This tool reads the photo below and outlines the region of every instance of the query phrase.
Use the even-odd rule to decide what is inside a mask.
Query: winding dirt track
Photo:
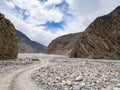
[[[41,59],[37,58],[41,61],[36,64],[33,64],[30,66],[22,68],[16,69],[14,72],[14,70],[10,73],[2,77],[0,77],[0,90],[41,90],[43,89],[38,88],[40,89],[38,89],[35,83],[33,81],[32,83],[31,76],[32,72],[33,72],[38,69],[39,69],[44,66],[48,64],[49,63],[48,60],[40,60]]]
[[[25,67],[17,68],[18,69],[13,69],[13,70],[8,67],[10,66],[6,66],[3,68],[0,68],[0,69],[6,73],[5,75],[1,76],[2,74],[0,71],[0,90],[42,90],[39,86],[39,89],[36,84],[31,80],[31,76],[34,71],[40,69],[40,68],[49,64],[51,59],[53,59],[55,57],[62,57],[60,56],[54,55],[38,54],[34,54],[30,53],[32,54],[19,54],[19,57],[26,58],[26,57],[32,59],[37,58],[35,59],[40,60],[36,62],[38,63],[34,63],[27,66],[26,64]],[[7,68],[10,69],[11,72],[9,73],[8,74],[4,68]]]
[[[69,61],[70,63],[70,60],[77,62],[77,59],[70,59],[65,56],[50,55],[42,54],[21,54],[20,57],[28,57],[32,59],[36,59],[40,60],[27,66],[26,64],[25,67],[21,67],[16,69],[14,69],[9,73],[8,74],[5,70],[7,69],[3,69],[5,68],[7,68],[5,67],[9,68],[9,66],[5,66],[2,68],[1,69],[2,65],[1,63],[0,66],[1,64],[0,70],[1,71],[2,70],[7,73],[4,76],[3,77],[1,72],[0,73],[0,90],[42,90],[42,88],[38,87],[37,86],[31,79],[31,76],[34,71],[40,69],[42,67],[46,66],[55,62],[58,63],[62,61],[64,64],[65,62],[63,61]],[[85,60],[83,59],[78,59],[78,61],[81,60],[80,61],[84,60],[82,61],[88,61],[86,62],[90,61],[91,63],[102,62],[110,64],[108,63],[111,62],[109,63],[113,62],[117,62],[116,63],[120,61],[114,60],[116,61],[112,60],[93,60],[85,59]]]
[[[43,66],[47,65],[48,63],[46,61],[42,61],[42,63],[32,66],[31,66],[24,70],[16,74],[12,81],[11,86],[10,84],[10,89],[8,90],[38,90],[37,86],[32,82],[31,77],[32,72],[42,67]]]

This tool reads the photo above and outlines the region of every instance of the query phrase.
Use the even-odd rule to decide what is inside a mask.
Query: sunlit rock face
[[[7,19],[6,19],[4,15],[0,13],[0,59],[10,59],[17,58],[18,51],[17,40],[16,35],[16,31],[12,23]]]

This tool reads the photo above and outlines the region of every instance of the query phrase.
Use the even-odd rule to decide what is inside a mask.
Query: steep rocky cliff
[[[82,34],[81,37],[75,38],[71,36],[69,39],[73,40],[70,42],[74,42],[74,43],[69,50],[70,50],[70,53],[66,55],[69,55],[71,57],[90,58],[95,58],[102,59],[100,58],[107,59],[120,59],[120,7],[117,7],[115,10],[107,15],[100,17],[96,18],[88,27]],[[60,50],[65,47],[66,47],[71,44],[64,44],[63,48],[57,49],[59,47],[55,47],[53,48],[57,51]],[[53,52],[49,52],[50,50],[50,46],[55,42],[52,42],[49,46],[47,50],[47,53],[55,53]],[[61,54],[62,51],[58,53],[56,54]],[[60,44],[60,42],[56,43],[56,44]],[[65,39],[64,36],[63,38]],[[74,35],[76,35],[75,33]],[[60,38],[62,38],[61,36]],[[57,46],[59,45],[55,45]],[[52,48],[51,49],[52,51]]]
[[[26,36],[26,35],[21,32],[17,30],[16,29],[17,37],[18,41],[19,53],[43,53],[45,51],[46,47],[47,46],[45,46],[34,41],[33,41]]]
[[[12,23],[7,19],[6,19],[4,15],[0,13],[0,59],[12,59],[17,57],[18,51],[17,43],[16,32],[14,27]]]
[[[99,17],[92,23],[91,24],[84,32],[83,35],[83,37],[78,39],[74,46],[70,56],[73,57],[80,57],[87,58],[85,57],[93,58],[97,58],[114,59],[120,59],[120,7],[117,7],[114,11],[107,15],[100,17]]]

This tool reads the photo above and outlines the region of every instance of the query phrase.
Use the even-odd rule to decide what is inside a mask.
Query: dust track
[[[37,62],[38,63],[33,63],[29,65],[24,65],[24,67],[16,68],[18,69],[13,69],[13,71],[10,67],[10,72],[6,72],[6,71],[7,70],[3,69],[7,67],[9,70],[9,65],[6,66],[2,68],[5,74],[6,75],[0,76],[0,90],[42,90],[39,86],[39,89],[38,89],[36,84],[32,81],[31,76],[31,75],[35,70],[39,69],[44,66],[48,64],[49,62],[49,55],[39,54],[19,54],[19,57],[25,58],[26,57],[31,59],[35,58],[39,60],[35,62]],[[2,74],[1,72],[0,75]],[[14,66],[13,68],[15,68]]]
[[[102,76],[106,72],[107,75],[111,75],[115,74],[117,76],[113,77],[111,77],[116,79],[119,78],[119,74],[116,74],[118,72],[119,73],[120,61],[118,60],[99,60],[89,59],[69,58],[65,56],[54,55],[40,54],[19,54],[19,55],[18,59],[20,56],[22,59],[23,64],[21,64],[21,60],[20,58],[20,62],[14,61],[0,61],[0,90],[44,90],[49,90],[53,87],[52,86],[47,89],[44,87],[44,83],[46,85],[48,84],[43,81],[49,80],[48,79],[48,75],[49,73],[54,76],[52,77],[49,78],[52,80],[56,79],[58,78],[53,75],[57,75],[54,73],[58,72],[60,74],[57,74],[61,77],[62,81],[65,78],[69,80],[70,80],[69,76],[71,75],[71,72],[68,72],[72,70],[71,68],[73,68],[73,73],[75,76],[79,74],[84,74],[84,77],[85,79],[89,79],[90,83],[91,78],[86,75],[91,74],[89,75],[93,77],[94,76],[95,81],[97,79],[95,75],[98,73]],[[58,89],[61,82],[59,83],[58,81],[58,84],[55,83],[57,89],[54,89],[55,90],[62,90],[60,89],[62,88]],[[32,63],[28,64],[30,59]],[[60,72],[58,71],[59,67],[61,69]],[[115,71],[116,72],[111,72],[112,69],[112,71],[117,70],[117,72]],[[43,82],[43,83],[41,83],[40,82],[42,78]],[[92,90],[99,90],[97,89],[89,89]],[[26,62],[26,58],[28,60],[27,64]],[[50,83],[50,85],[53,85],[53,83]],[[32,78],[34,75],[35,79]],[[100,68],[102,68],[100,73]],[[68,75],[68,77],[64,77],[67,75]],[[43,89],[41,88],[42,86],[43,84]],[[116,90],[120,90],[120,89],[114,89]],[[66,75],[62,74],[65,73]],[[104,79],[101,81],[103,82]],[[90,73],[87,72],[91,71],[90,72]],[[38,81],[38,82],[36,81],[37,79]],[[52,71],[49,71],[50,70],[52,70]],[[75,82],[74,78],[73,79]],[[110,89],[105,89],[108,90]],[[48,71],[47,73],[47,69]],[[54,72],[53,70],[55,70]],[[103,73],[101,73],[102,71]],[[106,77],[102,77],[104,78]],[[110,85],[112,85],[111,83]],[[104,88],[103,90],[105,90]],[[84,70],[84,73],[83,72]],[[111,73],[113,74],[110,74]]]
[[[18,75],[17,73],[13,79],[9,90],[38,90],[37,86],[32,82],[31,77],[32,72],[42,67],[43,66],[44,66],[48,64],[46,61],[42,61],[42,63],[29,67],[21,72],[18,73]]]

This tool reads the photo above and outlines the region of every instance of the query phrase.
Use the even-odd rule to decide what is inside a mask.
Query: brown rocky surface
[[[73,34],[65,35],[61,37],[59,37],[51,42],[51,43],[48,47],[46,51],[46,53],[51,54],[58,54],[65,55],[69,55],[73,46],[75,42],[78,37],[81,37],[82,33],[75,33],[77,34]]]
[[[0,13],[0,59],[12,59],[17,57],[18,52],[17,41],[16,36],[16,32],[14,27],[12,23],[7,19],[6,19],[4,15]]]
[[[46,53],[59,54],[69,55],[71,57],[89,58],[96,58],[101,59],[99,58],[108,59],[120,59],[120,6],[119,6],[112,12],[107,15],[96,18],[88,27],[82,34],[83,35],[78,35],[82,33],[80,33],[69,35],[64,36],[60,37],[55,40],[49,45],[47,50]],[[66,50],[65,52],[63,51]],[[75,37],[76,36],[78,37]],[[67,37],[69,38],[66,38]],[[67,42],[69,43],[66,43]],[[63,47],[60,47],[61,46]],[[70,53],[67,53],[68,52]]]

